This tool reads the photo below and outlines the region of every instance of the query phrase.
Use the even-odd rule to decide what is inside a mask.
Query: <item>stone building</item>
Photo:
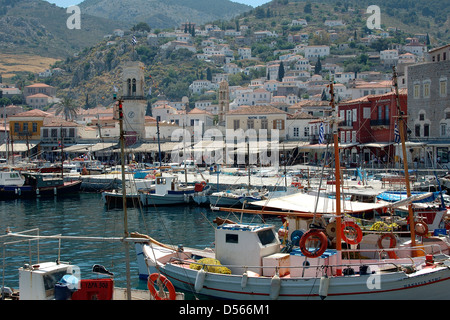
[[[427,62],[409,66],[407,71],[408,77],[408,128],[410,131],[410,137],[416,141],[426,143],[426,150],[433,155],[434,159],[441,163],[449,163],[450,127],[450,98],[448,84],[450,77],[450,66],[449,53],[450,45],[446,45],[429,51],[430,57],[436,57]]]

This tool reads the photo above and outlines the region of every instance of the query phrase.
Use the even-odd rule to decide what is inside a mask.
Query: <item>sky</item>
[[[84,0],[45,0],[51,3],[53,3],[60,7],[64,7],[65,8],[72,5],[76,5],[82,2]],[[230,0],[234,2],[235,2],[249,5],[253,7],[256,7],[263,4],[272,1],[270,0]]]

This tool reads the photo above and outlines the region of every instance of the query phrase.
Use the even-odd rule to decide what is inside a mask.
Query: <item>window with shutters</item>
[[[274,129],[283,130],[284,130],[284,121],[282,119],[278,119],[274,121]]]

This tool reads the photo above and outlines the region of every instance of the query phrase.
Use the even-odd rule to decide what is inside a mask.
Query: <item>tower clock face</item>
[[[135,115],[136,114],[132,111],[131,110],[128,114],[129,119],[130,118],[133,118]]]

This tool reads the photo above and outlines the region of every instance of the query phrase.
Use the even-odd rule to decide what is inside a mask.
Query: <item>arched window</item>
[[[133,79],[132,82],[132,95],[136,95],[136,79]]]
[[[131,94],[131,79],[128,79],[127,82],[127,86],[128,90],[127,92],[127,96],[130,96]]]

